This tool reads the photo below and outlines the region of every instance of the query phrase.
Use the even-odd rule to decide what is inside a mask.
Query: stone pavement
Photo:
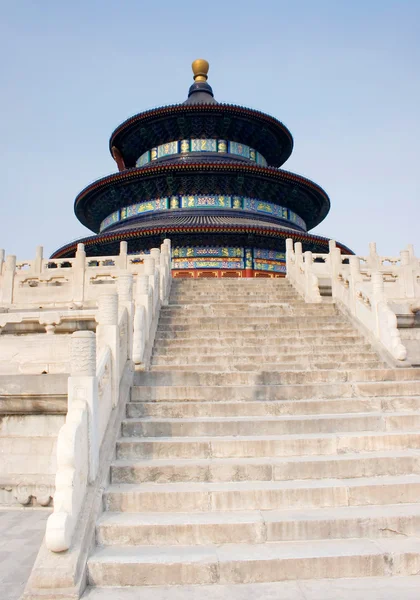
[[[140,600],[197,600],[420,600],[420,577],[416,576],[409,577],[383,577],[373,578],[299,581],[285,581],[276,583],[254,584],[180,586],[141,588],[141,596],[138,588],[95,588],[88,590],[82,600]]]
[[[46,521],[51,511],[50,509],[27,508],[21,509],[0,509],[0,600],[18,600],[22,594],[36,557],[45,532]]]

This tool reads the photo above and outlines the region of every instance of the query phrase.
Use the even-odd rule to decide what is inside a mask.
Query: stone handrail
[[[45,542],[48,549],[54,552],[63,552],[70,548],[79,518],[89,489],[98,484],[99,466],[102,458],[101,453],[112,414],[124,400],[120,394],[120,385],[127,372],[132,373],[135,366],[144,363],[148,348],[152,345],[161,304],[167,304],[171,281],[170,260],[170,244],[168,240],[162,247],[144,259],[147,273],[137,275],[135,297],[133,293],[133,274],[126,270],[119,273],[115,290],[103,292],[98,299],[98,306],[95,317],[97,322],[96,333],[92,331],[76,331],[71,335],[70,376],[68,380],[68,410],[65,423],[59,432],[57,444],[57,458],[56,491],[54,497],[54,511],[47,521]]]
[[[306,302],[318,303],[322,302],[318,284],[318,279],[314,271],[315,267],[314,258],[318,256],[309,251],[302,254],[302,244],[299,242],[296,243],[293,251],[293,240],[289,238],[286,242],[286,262],[287,276],[294,284],[299,293],[303,296]]]
[[[78,244],[75,257],[63,259],[44,259],[42,246],[37,247],[35,258],[27,261],[17,261],[14,255],[5,256],[4,250],[0,250],[0,306],[9,311],[15,307],[21,308],[42,307],[46,304],[51,305],[51,298],[54,298],[54,306],[79,308],[95,303],[105,288],[114,285],[121,271],[131,273],[134,277],[145,272],[145,262],[152,254],[141,254],[131,255],[127,254],[127,242],[121,242],[119,255],[113,256],[87,257],[83,244]],[[161,248],[152,250],[159,267],[167,263],[167,259],[170,254],[170,244],[168,239]],[[164,274],[165,285],[168,285],[168,276]],[[166,272],[164,268],[160,270]]]
[[[59,433],[57,443],[57,459],[56,490],[54,496],[54,511],[47,521],[46,534],[46,547],[56,553],[69,549],[88,485],[95,476],[95,452],[97,445],[94,436],[96,432],[94,420],[97,414],[97,385],[95,359],[96,359],[95,336],[94,332],[74,332],[71,345],[71,373],[68,384],[68,410],[65,423]]]
[[[319,286],[321,280],[330,280],[332,299],[367,329],[370,333],[395,360],[404,361],[407,356],[407,351],[401,340],[396,314],[392,309],[392,303],[406,303],[413,312],[420,304],[420,262],[414,255],[413,246],[401,252],[399,258],[381,257],[376,253],[376,244],[370,244],[370,254],[366,257],[347,256],[341,254],[334,241],[330,241],[328,254],[313,254],[309,252],[302,253],[302,246],[288,238],[286,246],[287,277],[297,290],[304,298],[306,302],[322,303]]]

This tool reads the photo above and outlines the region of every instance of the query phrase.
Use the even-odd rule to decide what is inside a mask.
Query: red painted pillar
[[[245,277],[248,278],[253,277],[253,252],[252,248],[245,248]]]

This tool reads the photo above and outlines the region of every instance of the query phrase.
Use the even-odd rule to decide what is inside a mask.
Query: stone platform
[[[0,600],[19,600],[31,571],[45,532],[46,521],[51,511],[47,509],[0,509]]]

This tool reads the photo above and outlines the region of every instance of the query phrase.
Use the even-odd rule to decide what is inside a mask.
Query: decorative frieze
[[[258,199],[235,195],[198,194],[194,195],[183,195],[157,198],[141,202],[128,206],[122,208],[114,212],[103,220],[100,226],[100,231],[103,231],[119,222],[142,215],[142,214],[183,209],[234,209],[254,213],[269,215],[290,223],[306,231],[306,223],[301,217],[291,210],[283,206],[270,202],[262,201]]]
[[[197,247],[177,247],[173,248],[172,269],[249,269],[282,273],[286,273],[285,260],[285,253],[256,248],[204,246]]]
[[[168,142],[152,148],[141,155],[136,163],[136,167],[140,168],[155,160],[178,154],[183,155],[191,153],[195,153],[210,152],[222,154],[229,154],[242,157],[262,166],[267,166],[267,160],[259,152],[247,145],[239,142],[230,141],[222,139],[202,138],[196,139],[186,139]]]

